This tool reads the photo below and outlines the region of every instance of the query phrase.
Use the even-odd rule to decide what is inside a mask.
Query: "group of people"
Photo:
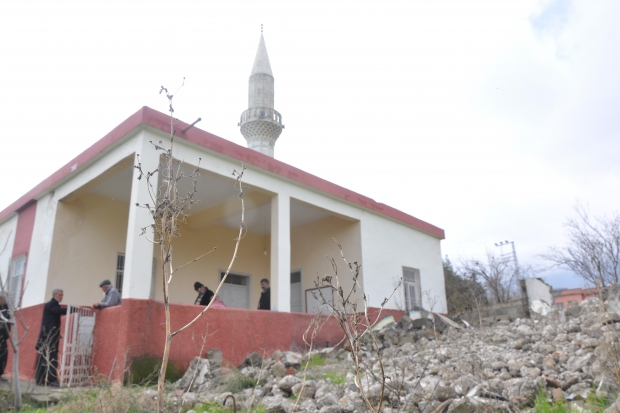
[[[61,317],[67,314],[67,308],[60,305],[63,299],[64,293],[62,289],[56,289],[52,291],[52,299],[44,305],[40,331],[35,348],[37,352],[37,358],[35,372],[36,385],[45,385],[55,387],[60,387],[58,379],[57,366],[59,341],[61,337],[60,333]],[[109,307],[117,306],[121,304],[121,296],[118,290],[113,286],[109,280],[103,280],[99,286],[104,293],[104,297],[101,302],[92,304],[92,309],[101,309]],[[0,367],[4,367],[0,361]],[[76,307],[72,312],[77,311]]]
[[[194,288],[198,295],[194,303],[199,305],[206,306],[213,301],[211,305],[212,308],[224,308],[226,307],[222,300],[216,297],[214,292],[199,282],[194,282]],[[262,310],[271,310],[270,291],[269,281],[265,278],[261,280],[260,285],[262,290],[257,309]]]
[[[61,316],[68,314],[66,306],[60,306],[64,296],[63,289],[53,289],[51,300],[44,304],[40,331],[36,344],[37,358],[35,372],[36,384],[56,387],[60,386],[58,379],[58,351],[60,338]],[[4,296],[0,295],[0,380],[7,380],[2,377],[6,366],[8,355],[8,348],[7,341],[10,337],[11,324],[10,323],[11,315]],[[104,280],[99,285],[105,295],[102,301],[92,305],[92,309],[100,309],[121,305],[121,296],[118,290],[111,284],[110,280]],[[208,288],[199,282],[194,282],[194,290],[199,293],[194,303],[205,306],[212,302],[211,307],[226,308],[225,304]],[[260,283],[262,290],[257,309],[262,310],[271,310],[269,281],[263,278]],[[72,312],[79,310],[75,308]]]

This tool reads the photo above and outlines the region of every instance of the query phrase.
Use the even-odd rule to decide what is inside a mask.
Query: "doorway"
[[[250,299],[250,276],[246,275],[229,273],[229,274],[220,291],[219,297],[228,308],[242,308],[249,309],[250,307],[249,303]],[[224,276],[226,271],[220,271],[220,281]]]

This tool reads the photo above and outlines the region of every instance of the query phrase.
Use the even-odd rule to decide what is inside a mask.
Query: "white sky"
[[[0,3],[0,78],[2,90],[0,109],[4,155],[0,168],[3,178],[0,206],[1,210],[114,128],[144,105],[166,113],[167,103],[158,93],[160,84],[174,90],[186,76],[186,84],[175,99],[176,115],[188,123],[202,116],[200,128],[245,146],[237,125],[239,116],[247,107],[247,83],[263,23],[276,88],[275,107],[282,115],[286,127],[276,146],[276,158],[446,229],[441,251],[453,259],[482,256],[500,240],[514,240],[520,263],[541,264],[536,255],[564,242],[563,222],[579,199],[595,214],[612,213],[619,206],[620,92],[620,1],[451,0],[419,1],[211,1],[119,1],[93,2],[56,0]],[[580,282],[566,273],[556,271],[543,274],[555,287],[580,286]]]

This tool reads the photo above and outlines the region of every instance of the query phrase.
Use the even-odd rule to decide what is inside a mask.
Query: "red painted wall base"
[[[209,348],[221,348],[223,358],[235,366],[240,365],[248,354],[254,351],[270,356],[275,350],[307,351],[308,347],[303,338],[305,332],[309,342],[311,336],[314,314],[277,312],[228,308],[224,309],[215,308],[209,310],[193,326],[172,339],[170,360],[186,368],[195,356],[205,356]],[[162,302],[153,300],[124,299],[122,305],[98,311],[94,337],[94,363],[95,373],[121,381],[125,369],[134,357],[145,355],[162,356],[165,336],[164,309]],[[30,329],[20,348],[20,376],[25,379],[33,378],[36,358],[35,345],[40,327],[43,304],[20,310]],[[318,348],[335,345],[345,336],[334,318],[323,316],[324,324],[314,338],[313,347]],[[172,331],[180,328],[196,316],[204,308],[196,305],[171,304]],[[397,321],[403,316],[403,311],[384,310],[380,316],[394,315]],[[375,318],[379,309],[370,309],[370,316]],[[11,367],[11,353],[7,367],[7,373]]]

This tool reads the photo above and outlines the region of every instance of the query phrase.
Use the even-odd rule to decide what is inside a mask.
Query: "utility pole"
[[[530,304],[526,286],[524,280],[521,280],[518,262],[514,242],[505,240],[495,244],[495,246],[501,248],[500,258],[506,262],[513,260],[515,265],[515,274],[519,284],[521,291],[522,302],[524,311],[528,318],[530,315]],[[512,252],[503,253],[503,246],[507,245],[511,244],[512,248]]]
[[[502,247],[505,245],[511,244],[512,248],[512,254],[510,252],[504,253],[500,253],[500,258],[503,260],[508,261],[511,259],[514,261],[517,275],[517,278],[519,278],[519,267],[516,252],[515,246],[513,241],[506,241],[508,240],[495,243],[496,248],[497,247]],[[512,256],[511,258],[509,257],[511,254]],[[501,251],[503,252],[503,248]]]

